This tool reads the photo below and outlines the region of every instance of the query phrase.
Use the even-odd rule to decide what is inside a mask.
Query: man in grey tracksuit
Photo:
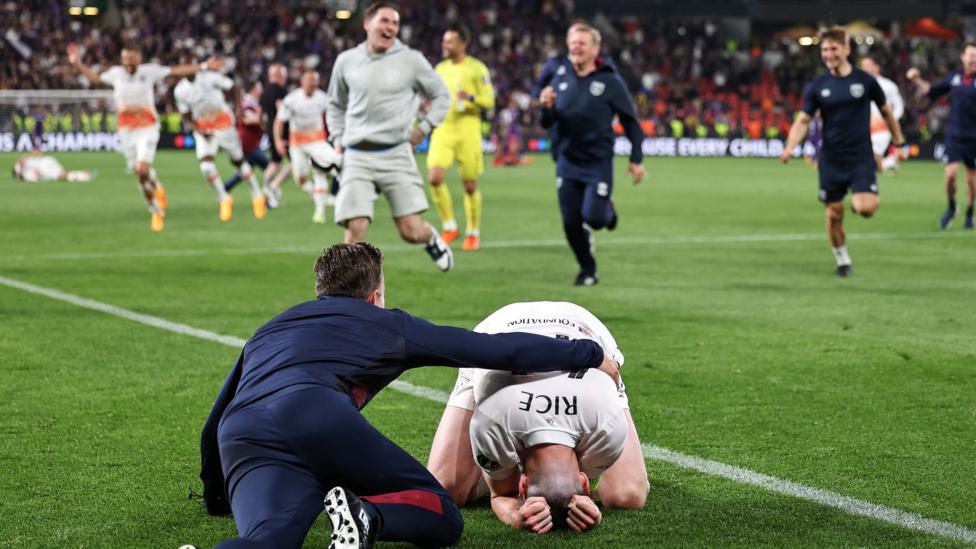
[[[424,186],[413,155],[412,146],[420,143],[445,117],[450,107],[450,94],[445,84],[421,53],[406,46],[396,38],[399,28],[399,13],[392,2],[375,2],[363,13],[367,40],[337,56],[330,81],[327,119],[331,140],[344,159],[336,205],[336,222],[345,227],[345,242],[363,241],[373,216],[374,204],[379,192],[387,196],[400,236],[408,242],[422,244],[439,269],[446,272],[453,266],[451,250],[430,224],[419,215],[428,209]],[[430,101],[428,113],[417,117],[422,97]]]

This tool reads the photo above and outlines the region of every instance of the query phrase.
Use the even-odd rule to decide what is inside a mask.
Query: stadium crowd
[[[122,44],[129,39],[142,45],[146,59],[173,64],[187,51],[201,59],[214,52],[228,57],[227,69],[241,83],[261,78],[272,61],[287,63],[290,83],[296,83],[303,67],[318,67],[325,87],[337,54],[362,40],[362,29],[355,19],[339,21],[319,2],[273,3],[266,0],[216,1],[189,0],[178,7],[169,2],[126,0],[122,11],[105,13],[95,22],[68,15],[60,1],[38,0],[25,3],[8,2],[0,8],[0,23],[9,56],[0,66],[0,89],[72,89],[89,85],[64,62],[65,45],[75,41],[85,49],[88,63],[104,68],[117,63]],[[598,17],[594,22],[605,34],[605,53],[615,61],[635,100],[645,133],[652,136],[784,137],[801,102],[802,88],[822,68],[817,47],[800,47],[794,39],[754,38],[748,43],[720,39],[718,22],[664,20],[647,16]],[[490,129],[495,136],[517,135],[522,140],[543,136],[529,93],[534,78],[545,59],[562,51],[565,30],[572,19],[572,1],[542,0],[525,2],[459,0],[438,2],[437,8],[403,1],[401,39],[424,52],[433,63],[440,59],[440,38],[449,23],[459,21],[473,30],[470,51],[492,70],[498,98]],[[902,123],[910,140],[924,141],[940,133],[942,106],[925,112],[904,75],[910,66],[919,67],[928,79],[940,77],[957,66],[959,44],[922,39],[886,38],[870,46],[859,46],[857,54],[877,56],[885,74],[899,84],[908,104]],[[56,113],[41,109],[0,112],[0,129],[19,131],[114,130],[114,117],[104,104],[84,104]],[[179,131],[180,121],[169,92],[158,99],[164,131]]]

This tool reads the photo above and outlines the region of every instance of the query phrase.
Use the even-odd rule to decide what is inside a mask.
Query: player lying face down
[[[462,369],[434,438],[428,467],[458,505],[472,502],[490,493],[492,510],[504,524],[541,534],[563,526],[579,532],[594,528],[603,520],[597,499],[607,508],[634,509],[644,506],[648,488],[646,468],[624,389],[608,376],[568,371],[526,375]],[[475,329],[486,333],[527,332],[562,339],[591,339],[601,344],[607,354],[622,364],[623,358],[607,328],[588,311],[571,303],[539,302],[511,304],[492,314]]]

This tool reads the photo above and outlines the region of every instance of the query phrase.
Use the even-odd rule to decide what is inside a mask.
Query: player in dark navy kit
[[[856,213],[868,219],[874,214],[879,204],[875,162],[869,130],[871,101],[877,105],[891,132],[900,156],[904,157],[904,139],[899,125],[885,101],[884,93],[874,76],[852,66],[849,60],[850,48],[845,29],[836,27],[820,32],[821,58],[828,71],[810,83],[805,90],[803,108],[792,125],[786,145],[780,158],[785,164],[807,133],[811,118],[819,111],[822,122],[822,148],[819,161],[820,201],[825,204],[826,226],[837,264],[837,276],[846,277],[852,274],[850,257],[847,250],[843,222],[845,194],[851,190],[851,208]]]
[[[489,335],[458,328],[437,326],[396,309],[385,309],[381,251],[366,242],[332,245],[315,263],[317,299],[290,308],[257,330],[248,342],[221,390],[204,427],[201,446],[204,501],[210,514],[233,513],[241,538],[222,542],[221,548],[265,547],[298,548],[323,507],[333,523],[332,549],[371,547],[374,540],[410,542],[422,546],[448,546],[458,541],[464,522],[455,504],[425,467],[368,423],[359,411],[381,390],[407,369],[427,365],[504,369],[525,373],[578,368],[599,368],[616,379],[619,366],[594,342],[587,340],[566,341],[522,333]]]
[[[960,160],[965,166],[968,191],[964,227],[973,230],[974,201],[976,201],[976,43],[968,42],[964,46],[960,57],[964,70],[952,72],[939,82],[931,84],[921,78],[918,69],[912,67],[907,74],[907,78],[915,83],[920,93],[928,96],[929,101],[933,102],[948,94],[950,98],[950,108],[946,137],[944,161],[945,165],[945,188],[948,199],[948,206],[940,221],[940,227],[944,229],[948,228],[956,215],[957,207],[955,198],[957,186],[956,181]]]
[[[614,115],[618,118],[632,147],[628,169],[636,185],[645,177],[641,149],[644,136],[639,124],[631,98],[623,82],[613,67],[598,62],[601,38],[598,30],[578,22],[571,30],[567,39],[571,65],[568,70],[554,72],[548,85],[540,93],[543,128],[553,128],[553,155],[556,161],[558,196],[565,234],[580,267],[574,285],[591,286],[599,281],[592,249],[592,230],[604,228],[614,230],[618,217],[611,201],[613,181],[614,132],[612,126]]]

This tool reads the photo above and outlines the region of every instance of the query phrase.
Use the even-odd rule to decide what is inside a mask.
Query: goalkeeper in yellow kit
[[[434,68],[443,78],[452,95],[452,107],[443,123],[433,131],[427,159],[428,176],[431,186],[432,200],[442,220],[442,238],[449,243],[461,236],[454,216],[451,194],[444,182],[444,172],[457,159],[465,193],[464,204],[467,227],[462,250],[477,250],[480,246],[480,223],[482,208],[482,197],[477,185],[477,179],[483,172],[483,159],[481,129],[481,112],[495,108],[495,97],[488,68],[480,61],[466,54],[466,49],[471,36],[464,26],[451,26],[443,33],[442,50],[445,59]]]

